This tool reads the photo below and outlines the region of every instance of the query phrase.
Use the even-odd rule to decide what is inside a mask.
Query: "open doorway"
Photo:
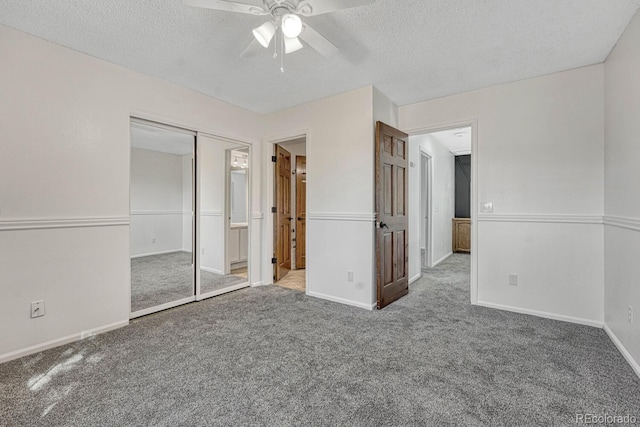
[[[413,211],[416,218],[412,223],[419,231],[419,237],[413,248],[420,252],[415,258],[415,263],[419,265],[414,274],[430,274],[443,262],[454,255],[457,263],[471,264],[470,256],[472,235],[471,220],[471,157],[473,129],[471,125],[458,126],[452,127],[445,127],[410,136],[410,143],[413,147],[414,160],[419,169],[415,175],[416,186],[419,190],[413,193],[417,207]]]
[[[300,137],[294,139],[280,142],[274,146],[274,208],[274,254],[273,258],[274,270],[274,284],[287,288],[299,291],[306,292],[306,145],[306,137]]]

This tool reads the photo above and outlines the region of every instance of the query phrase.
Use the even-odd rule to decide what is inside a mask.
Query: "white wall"
[[[247,179],[246,170],[235,170],[230,173],[231,188],[230,189],[231,211],[231,223],[248,223],[247,206]]]
[[[409,232],[409,272],[411,279],[421,275],[421,254],[420,250],[421,232],[420,224],[421,218],[420,206],[421,200],[420,172],[421,156],[421,149],[431,156],[432,178],[432,214],[431,253],[428,254],[429,260],[429,265],[436,265],[452,254],[452,221],[455,211],[455,170],[453,154],[428,133],[409,137],[409,161],[416,166],[409,168],[409,229],[414,231]]]
[[[83,331],[99,331],[127,324],[130,310],[129,200],[130,114],[254,143],[261,138],[262,118],[255,114],[163,81],[128,70],[0,25],[0,94],[0,232],[0,362],[37,349],[79,338]],[[36,319],[29,318],[29,302],[45,298],[46,316]],[[260,231],[261,213],[256,213],[254,230]]]
[[[130,227],[131,257],[160,253],[180,251],[183,247],[183,157],[179,155],[141,149],[131,148],[131,188],[130,192],[131,222]],[[187,179],[191,182],[191,176]]]
[[[607,60],[605,66],[605,232],[605,323],[608,330],[636,371],[640,376],[640,280],[640,199],[638,195],[638,184],[640,180],[640,145],[638,141],[640,133],[640,122],[637,115],[640,110],[640,52],[638,48],[640,41],[640,16],[636,14]],[[634,310],[633,325],[628,322],[627,311],[630,305]]]
[[[602,227],[603,199],[604,93],[603,89],[604,65],[596,65],[583,68],[406,106],[399,108],[400,129],[416,134],[421,130],[477,120],[477,150],[473,154],[477,163],[478,202],[493,202],[493,214],[478,215],[476,223],[477,241],[473,256],[477,256],[477,303],[591,324],[603,324],[603,244]],[[509,273],[520,274],[520,286],[508,287]],[[479,206],[472,206],[472,211],[478,212]]]
[[[375,131],[375,122],[380,121],[392,127],[398,128],[398,107],[384,94],[377,88],[373,87],[372,90],[373,116],[373,125]]]
[[[269,142],[279,142],[292,139],[306,133],[307,167],[307,293],[316,296],[370,309],[375,302],[373,246],[374,179],[373,166],[372,87],[367,87],[313,102],[266,116],[265,140]],[[272,202],[273,184],[273,167],[270,161],[272,146],[267,149],[264,161],[270,166],[266,169],[262,193],[267,196],[264,206],[265,212]],[[272,230],[265,232],[264,253],[271,254],[273,246]],[[270,254],[264,257],[264,278],[271,274]],[[347,271],[354,271],[354,283],[347,282]],[[272,217],[270,213],[265,224],[271,224]]]

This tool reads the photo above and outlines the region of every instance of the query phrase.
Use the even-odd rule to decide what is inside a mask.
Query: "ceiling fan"
[[[338,52],[338,48],[303,21],[300,16],[306,17],[329,13],[337,10],[351,8],[372,3],[376,0],[262,0],[262,6],[240,2],[223,0],[183,0],[185,4],[198,7],[256,15],[270,16],[269,20],[252,31],[255,39],[243,52],[243,56],[249,56],[255,53],[255,46],[262,46],[267,49],[274,38],[274,59],[278,56],[278,44],[280,44],[280,52],[286,54],[292,53],[304,47],[300,40],[301,39],[325,57],[329,57]],[[282,65],[280,71],[284,71]]]

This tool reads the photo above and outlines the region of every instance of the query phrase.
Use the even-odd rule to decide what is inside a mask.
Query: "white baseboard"
[[[130,320],[124,320],[100,327],[80,332],[57,339],[53,340],[0,355],[0,363],[4,363],[16,359],[56,347],[77,341],[98,334],[117,329],[128,325]]]
[[[214,269],[207,267],[201,265],[200,268],[201,270],[216,274],[225,275],[225,273],[224,272],[220,270]]]
[[[377,303],[369,304],[361,303],[354,301],[342,298],[332,296],[315,292],[309,291],[307,289],[306,294],[310,296],[339,303],[356,307],[368,310],[372,310],[376,307]]]
[[[492,303],[478,300],[475,305],[523,314],[531,315],[544,318],[568,322],[572,323],[601,328],[604,326],[603,322],[587,319],[580,318],[552,313],[535,310],[526,309],[522,308]]]
[[[453,252],[450,252],[438,260],[433,263],[432,262],[431,268],[433,268],[435,267],[453,255]]]
[[[230,268],[231,270],[240,268],[244,268],[248,267],[248,262],[247,260],[243,260],[243,261],[232,262],[230,266]]]
[[[131,259],[144,257],[148,256],[159,255],[184,252],[188,253],[192,253],[188,251],[184,251],[183,249],[173,249],[175,250],[170,250],[154,252],[142,254],[135,255],[131,256]]]
[[[418,274],[409,280],[409,285],[410,285],[421,278],[422,277],[422,273],[420,273]]]
[[[265,286],[265,284],[261,281],[257,281],[259,282],[255,282],[250,286],[254,287]]]
[[[614,344],[629,364],[639,378],[640,378],[640,366],[622,343],[611,329],[605,324],[603,328],[613,342]]]

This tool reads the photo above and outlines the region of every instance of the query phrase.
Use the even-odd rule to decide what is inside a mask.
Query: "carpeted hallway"
[[[19,426],[209,425],[332,426],[554,425],[575,425],[576,413],[634,415],[640,419],[640,381],[601,329],[565,323],[469,305],[469,260],[467,255],[455,255],[412,285],[408,296],[381,311],[368,311],[305,296],[301,293],[275,286],[251,288],[137,319],[125,328],[0,365],[0,425]]]

